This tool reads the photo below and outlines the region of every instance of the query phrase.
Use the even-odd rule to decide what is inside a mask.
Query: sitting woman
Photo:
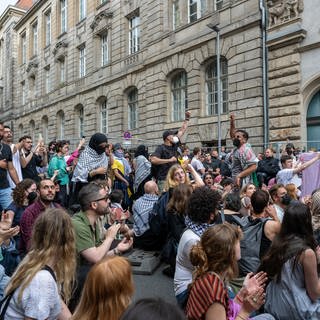
[[[8,320],[13,319],[17,320],[36,319],[69,319],[71,314],[66,305],[71,297],[76,264],[76,260],[75,237],[70,217],[63,209],[48,209],[37,218],[33,230],[30,250],[21,263],[11,279],[6,289],[6,299],[10,299],[6,310],[1,309],[5,315],[4,319]]]
[[[265,296],[263,286],[266,279],[263,273],[258,274],[255,276],[251,275],[245,279],[246,287],[240,290],[234,301],[228,298],[227,282],[237,275],[237,262],[240,258],[240,246],[241,232],[238,228],[227,223],[216,225],[206,230],[203,234],[200,241],[192,247],[190,254],[191,263],[195,266],[195,278],[192,284],[186,310],[187,315],[189,320],[198,320],[202,319],[211,320],[217,319],[222,320],[232,319],[239,320],[249,319],[249,314],[258,309],[263,305]],[[265,314],[252,318],[255,319],[274,319],[269,315]]]
[[[134,291],[131,267],[130,263],[124,258],[117,256],[105,258],[98,263],[94,265],[88,274],[82,293],[81,299],[71,320],[105,319],[112,320],[118,320],[119,318],[129,305]]]
[[[241,195],[240,193],[242,207],[240,211],[240,213],[244,216],[248,216],[250,215],[252,210],[251,205],[251,198],[252,194],[256,191],[256,188],[254,184],[250,183],[247,183],[241,190]]]
[[[296,202],[289,205],[285,211],[280,232],[274,239],[271,247],[263,259],[259,269],[267,272],[268,276],[271,280],[266,289],[266,297],[265,310],[273,315],[278,319],[288,319],[292,320],[299,319],[320,319],[320,280],[317,272],[317,268],[319,260],[319,252],[313,234],[310,209],[304,204]]]

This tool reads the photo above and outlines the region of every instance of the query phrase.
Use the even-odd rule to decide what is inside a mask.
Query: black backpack
[[[232,217],[234,224],[239,225],[243,232],[243,236],[240,242],[241,254],[241,258],[238,262],[239,270],[239,275],[244,276],[251,272],[256,272],[260,264],[260,250],[262,237],[265,223],[271,218],[262,218],[252,219],[252,217],[242,217],[242,218],[232,215]]]

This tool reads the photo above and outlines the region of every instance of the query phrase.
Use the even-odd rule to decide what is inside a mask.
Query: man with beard
[[[20,181],[22,181],[22,175],[20,159],[19,153],[22,146],[21,142],[17,144],[16,145],[12,143],[13,141],[13,136],[12,131],[10,127],[5,125],[4,127],[4,131],[3,135],[2,142],[6,144],[11,148],[12,154],[12,162],[15,169],[17,173],[19,180]],[[15,188],[16,184],[14,182],[11,178],[9,173],[8,171],[7,176],[11,189]]]
[[[20,231],[21,235],[20,246],[20,253],[23,257],[29,250],[30,243],[32,232],[33,226],[37,217],[43,213],[46,209],[56,207],[60,207],[60,205],[54,202],[55,194],[56,194],[54,182],[49,179],[44,179],[39,182],[37,186],[38,198],[35,202],[26,208],[21,218],[20,223]]]
[[[233,140],[233,144],[236,148],[233,150],[232,161],[232,166],[231,173],[236,185],[240,187],[252,181],[251,174],[256,171],[257,167],[258,160],[252,149],[250,144],[247,142],[249,137],[248,133],[244,130],[240,129],[235,129],[235,118],[232,113],[230,116],[230,136]]]
[[[257,171],[257,176],[259,183],[260,188],[263,184],[268,185],[269,180],[276,177],[276,175],[280,169],[279,164],[279,160],[273,157],[274,153],[272,149],[268,147],[265,151],[265,158],[259,161]]]
[[[11,195],[12,191],[10,187],[9,182],[7,178],[7,174],[9,171],[9,174],[15,184],[19,183],[19,179],[16,171],[13,165],[12,160],[12,152],[10,148],[7,144],[2,141],[4,133],[4,127],[3,123],[0,123],[0,212],[8,207],[12,201],[12,197]]]
[[[101,260],[106,256],[120,255],[132,247],[133,242],[132,238],[125,238],[119,242],[115,248],[111,250],[111,246],[117,234],[120,230],[121,224],[114,224],[107,229],[99,227],[99,218],[104,216],[109,212],[110,202],[108,195],[108,189],[103,185],[96,182],[91,182],[83,187],[79,194],[79,199],[81,211],[72,217],[72,222],[75,230],[76,240],[76,249],[79,256],[77,272],[77,285],[74,292],[72,300],[69,306],[70,310],[74,310],[79,300],[86,276],[92,266]]]

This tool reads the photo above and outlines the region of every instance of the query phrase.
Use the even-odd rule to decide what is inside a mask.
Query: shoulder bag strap
[[[44,270],[45,270],[49,272],[54,279],[56,283],[57,281],[54,271],[51,269],[53,268],[51,268],[47,265],[46,265],[41,269]]]
[[[9,304],[13,295],[15,291],[14,289],[14,291],[10,293],[11,294],[5,296],[1,301],[0,303],[0,307],[1,307],[3,306],[2,311],[1,309],[0,320],[4,320],[4,317]]]

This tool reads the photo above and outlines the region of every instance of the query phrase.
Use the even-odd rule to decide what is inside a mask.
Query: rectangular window
[[[128,121],[128,126],[129,130],[135,129],[137,128],[138,116],[138,91],[137,89],[133,89],[128,95],[128,116],[129,114]]]
[[[86,16],[86,0],[79,0],[79,21],[83,20]]]
[[[189,23],[195,22],[197,20],[202,17],[206,9],[206,0],[189,0],[189,4],[188,8],[189,12]]]
[[[60,70],[59,69],[60,77],[60,83],[64,83],[66,80],[65,64],[65,60],[63,59],[64,60],[60,60],[59,64]]]
[[[27,51],[26,44],[26,33],[25,33],[21,35],[21,58],[22,64],[25,64],[26,62],[26,55]]]
[[[60,0],[60,14],[61,22],[60,20],[61,26],[61,33],[63,33],[67,31],[67,0]]]
[[[223,5],[223,0],[215,0],[215,10],[221,10]]]
[[[51,41],[51,11],[48,11],[45,15],[45,46],[46,46],[50,45]]]
[[[86,72],[86,61],[85,52],[85,48],[84,46],[80,48],[79,49],[79,76],[80,78],[85,76]]]
[[[108,58],[109,54],[108,49],[108,36],[109,35],[105,34],[101,37],[101,65],[103,66],[107,64],[108,62]]]
[[[180,24],[180,15],[179,4],[179,0],[174,0],[172,4],[172,9],[173,15],[172,13],[173,22],[172,20],[173,26],[173,30],[175,30]]]
[[[36,23],[32,25],[32,52],[33,56],[37,55],[38,51],[38,24]]]
[[[173,121],[180,121],[184,119],[184,117],[187,105],[187,77],[185,72],[181,72],[175,76],[172,80],[171,86],[172,100],[173,111],[172,118]]]
[[[102,133],[107,134],[108,132],[108,120],[107,105],[107,101],[105,100],[101,105],[101,121],[100,128]]]
[[[50,67],[46,67],[48,68],[45,68],[45,93],[48,94],[51,90],[51,86],[50,71]]]
[[[129,19],[129,54],[132,54],[138,52],[140,48],[140,18],[139,16],[135,16]]]

